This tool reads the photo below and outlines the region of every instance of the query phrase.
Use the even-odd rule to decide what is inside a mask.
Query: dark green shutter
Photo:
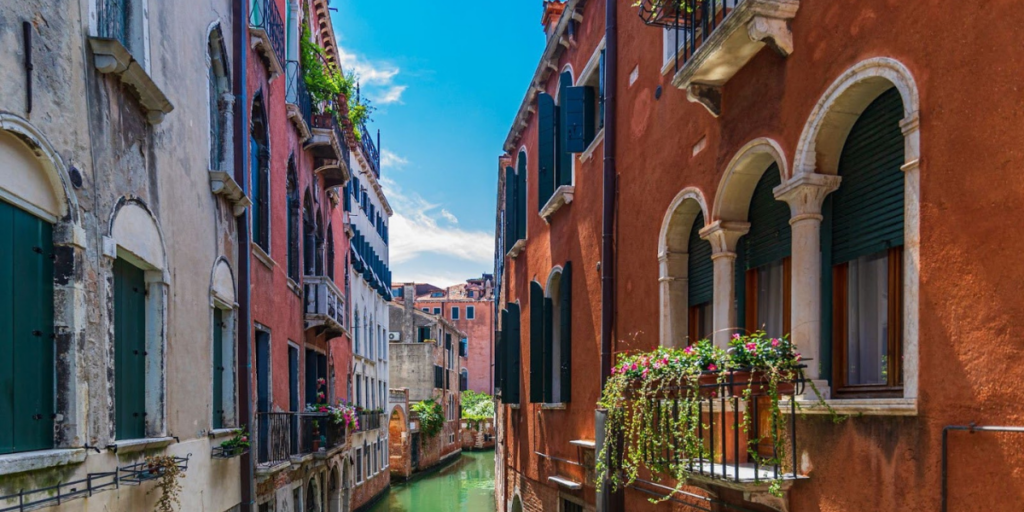
[[[526,153],[521,151],[519,154],[517,179],[516,198],[516,226],[517,240],[522,240],[526,239],[527,230],[526,226],[527,196],[527,174],[528,170]]]
[[[505,350],[507,345],[508,327],[508,309],[503,309],[499,312],[501,329],[496,337],[495,356],[494,388],[500,390],[504,396],[506,370],[508,359]]]
[[[599,62],[599,87],[598,96],[599,107],[597,117],[598,129],[604,129],[606,80],[605,71],[605,60],[606,50],[602,49],[600,53]]]
[[[566,123],[568,132],[566,136],[567,145],[565,150],[569,153],[581,153],[585,151],[594,137],[595,120],[594,115],[595,93],[592,87],[583,86],[567,87],[562,109],[566,112]]]
[[[554,403],[553,388],[553,371],[554,367],[553,356],[553,302],[551,298],[545,297],[543,309],[543,340],[542,344],[543,354],[543,397],[545,403]]]
[[[516,187],[516,175],[512,167],[506,167],[505,172],[505,226],[504,253],[509,252],[518,238],[516,231],[517,227],[516,216],[516,206],[517,202]]]
[[[556,186],[569,185],[572,183],[572,165],[573,155],[568,150],[568,143],[567,139],[568,131],[568,113],[565,107],[566,101],[567,89],[572,86],[572,74],[568,71],[561,73],[559,84],[559,100],[560,106],[558,110],[559,116],[559,121],[556,152],[557,156]]]
[[[53,263],[52,230],[51,225],[11,205],[0,202],[0,310],[0,454],[53,448],[54,381]]]
[[[571,401],[571,390],[572,332],[571,326],[572,322],[572,270],[570,262],[566,262],[563,269],[560,284],[560,300],[559,304],[560,326],[559,338],[560,342],[560,385],[561,395],[557,400],[562,403],[567,403]]]
[[[839,161],[838,172],[842,179],[839,189],[833,195],[832,236],[832,264],[838,264],[904,244],[904,177],[901,167],[904,163],[904,139],[899,124],[903,116],[902,99],[897,89],[893,88],[884,93],[868,106],[854,125],[846,141]]]
[[[518,304],[510,303],[508,307],[508,336],[506,340],[507,344],[507,360],[505,380],[505,388],[503,388],[503,396],[506,397],[505,403],[512,404],[520,404],[521,341],[520,308]]]
[[[712,257],[712,248],[710,242],[699,237],[699,231],[704,228],[705,224],[703,213],[699,212],[691,228],[688,245],[688,303],[690,307],[712,302],[714,287],[714,273]]]
[[[224,410],[223,399],[225,370],[224,366],[223,347],[223,314],[222,310],[215,308],[213,316],[213,413],[212,424],[214,429],[219,429],[224,427]]]
[[[545,348],[544,291],[538,282],[530,282],[530,403],[543,403],[545,396],[544,390],[545,356]]]
[[[552,97],[544,92],[538,96],[538,181],[537,187],[539,196],[538,203],[538,212],[546,204],[553,194],[555,182],[555,138],[556,118],[554,101]]]
[[[754,269],[781,260],[791,255],[791,243],[790,210],[787,204],[774,198],[774,188],[780,185],[781,179],[778,164],[772,164],[763,174],[755,187],[750,203],[748,216],[750,224],[749,232],[743,237],[744,255],[743,266],[745,270]],[[737,287],[742,286],[741,282],[737,282]]]
[[[144,271],[121,259],[117,259],[114,264],[115,300],[115,404],[116,438],[120,440],[145,438],[145,388],[146,374],[145,313],[146,293]]]

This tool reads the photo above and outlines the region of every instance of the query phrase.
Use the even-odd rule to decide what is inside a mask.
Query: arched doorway
[[[523,510],[521,501],[519,496],[517,494],[513,499],[511,507],[511,512],[522,512]]]
[[[315,479],[311,479],[307,487],[306,504],[305,502],[306,512],[322,512],[320,495],[319,494],[319,487]]]
[[[342,512],[342,485],[337,465],[331,470],[328,482],[328,508],[329,512]]]

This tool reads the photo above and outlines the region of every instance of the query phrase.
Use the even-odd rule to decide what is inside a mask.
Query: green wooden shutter
[[[750,203],[748,216],[750,224],[749,232],[743,237],[744,255],[743,266],[745,270],[754,269],[780,260],[791,255],[791,243],[790,210],[787,204],[774,198],[774,188],[780,185],[781,179],[778,164],[772,164],[763,174],[755,187]],[[737,282],[738,288],[742,282]]]
[[[553,354],[553,303],[551,298],[545,297],[543,305],[543,341],[542,345],[543,351],[543,395],[545,403],[554,403],[553,388],[553,371],[554,367]]]
[[[599,130],[604,128],[605,119],[605,101],[606,79],[605,73],[606,71],[605,64],[606,54],[606,50],[602,49],[600,53],[599,62],[599,92],[599,105],[597,117],[598,129]]]
[[[530,286],[530,403],[544,403],[544,374],[546,369],[544,365],[545,357],[544,353],[545,349],[544,292],[539,283],[531,281]]]
[[[714,287],[714,274],[711,243],[699,237],[699,232],[705,225],[703,213],[699,212],[691,228],[688,245],[688,303],[690,307],[712,302]]]
[[[560,75],[559,88],[559,122],[556,151],[558,159],[556,177],[556,185],[570,185],[572,181],[572,163],[573,155],[568,150],[568,142],[567,137],[569,129],[568,124],[568,113],[565,107],[567,93],[567,89],[572,86],[572,76],[569,71],[565,71]]]
[[[559,338],[560,344],[560,385],[561,395],[557,400],[562,403],[567,403],[571,401],[571,390],[572,332],[571,326],[572,322],[572,270],[570,262],[566,262],[563,268],[560,284],[560,300],[559,304],[560,326]]]
[[[554,101],[552,97],[544,92],[538,96],[538,181],[537,187],[539,196],[538,203],[538,212],[546,204],[553,194],[555,183],[555,145],[556,117]]]
[[[525,152],[520,152],[518,162],[517,184],[516,195],[516,218],[517,226],[516,230],[517,236],[517,240],[522,240],[526,239],[527,233],[526,223],[527,199],[527,157]]]
[[[505,226],[504,253],[509,252],[518,238],[516,231],[517,227],[516,214],[517,195],[516,194],[516,176],[513,167],[506,167],[505,172]]]
[[[223,400],[225,371],[224,362],[223,333],[223,311],[215,307],[213,312],[213,409],[212,426],[216,429],[224,428],[224,407]]]
[[[504,396],[506,370],[508,359],[505,351],[507,346],[508,326],[509,317],[507,309],[503,309],[499,312],[501,329],[496,337],[496,342],[494,354],[496,359],[495,363],[494,386],[496,389],[501,390]]]
[[[520,404],[521,340],[521,316],[519,304],[508,304],[508,336],[506,340],[507,344],[507,362],[505,380],[507,390],[503,388],[503,396],[507,396],[506,403],[511,404]]]
[[[52,229],[51,225],[11,205],[0,202],[0,275],[0,351],[0,454],[53,448],[54,381],[53,264]]]
[[[899,124],[903,116],[902,99],[897,89],[893,88],[885,92],[867,107],[853,127],[846,141],[840,158],[838,172],[842,179],[839,189],[833,194],[832,237],[832,264],[838,264],[904,244],[904,177],[900,167],[904,164],[904,139]]]
[[[595,93],[592,87],[583,86],[567,87],[562,109],[566,112],[566,123],[568,132],[566,136],[566,152],[571,153],[581,153],[585,151],[594,137],[594,130],[595,124],[594,115]]]
[[[115,406],[116,438],[120,440],[145,438],[145,375],[146,361],[145,338],[145,312],[146,292],[144,274],[142,270],[121,259],[117,259],[114,264],[115,300]]]

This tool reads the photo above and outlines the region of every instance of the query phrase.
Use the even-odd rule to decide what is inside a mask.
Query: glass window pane
[[[784,266],[782,260],[757,268],[757,315],[758,325],[747,327],[762,329],[770,336],[785,336],[784,327]]]
[[[847,362],[847,385],[869,385],[886,384],[888,380],[887,370],[888,308],[888,262],[887,251],[855,259],[849,263],[848,280]]]

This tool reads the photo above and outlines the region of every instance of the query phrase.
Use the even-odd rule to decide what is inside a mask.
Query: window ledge
[[[580,154],[580,161],[584,162],[588,161],[592,157],[600,143],[604,141],[605,131],[603,126],[600,131],[596,134],[594,138],[588,147],[584,152]]]
[[[252,254],[266,267],[271,270],[278,265],[276,263],[257,243],[251,243],[252,250]]]
[[[589,450],[596,450],[596,441],[592,440],[571,440],[570,445]]]
[[[507,253],[510,258],[515,259],[522,251],[525,247],[527,241],[525,238],[517,241]]]
[[[256,475],[261,478],[271,476],[284,470],[290,467],[290,461],[285,461],[272,466],[257,466],[256,471]]]
[[[148,438],[131,440],[117,441],[107,447],[112,449],[117,453],[130,453],[148,450],[163,448],[175,442],[174,437],[162,437],[158,438]]]
[[[140,62],[136,61],[127,48],[120,42],[114,39],[90,37],[89,42],[94,55],[94,65],[101,74],[113,74],[126,84],[145,110],[147,120],[151,125],[156,125],[162,122],[166,114],[170,113],[174,108],[164,93],[149,76]]]
[[[902,399],[833,399],[825,400],[826,404],[838,414],[856,416],[918,416],[918,402],[916,398],[904,398]],[[817,415],[832,413],[817,400],[798,400],[796,402],[798,414],[812,414]],[[789,400],[782,400],[779,405],[781,410],[786,411],[791,405]]]
[[[209,171],[211,189],[214,195],[223,195],[233,207],[233,216],[238,217],[244,214],[245,209],[252,205],[252,201],[246,196],[239,185],[228,172],[216,170]]]
[[[41,470],[85,462],[86,456],[86,451],[83,447],[74,449],[57,449],[0,455],[0,476],[4,476]]]
[[[582,488],[582,484],[578,482],[573,481],[563,478],[555,476],[548,477],[548,481],[570,490],[579,490]]]
[[[550,217],[563,206],[571,203],[574,195],[574,186],[568,185],[564,185],[557,188],[550,199],[540,211],[540,216],[544,218],[546,222],[550,221]]]
[[[540,405],[542,410],[565,410],[568,404],[564,403],[544,403]]]
[[[221,428],[219,429],[211,429],[207,435],[212,439],[222,438],[224,437],[231,436],[239,429],[233,428]]]

